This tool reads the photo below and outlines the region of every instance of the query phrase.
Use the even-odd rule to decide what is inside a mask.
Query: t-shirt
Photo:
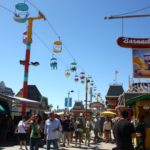
[[[32,123],[31,127],[31,131],[30,138],[40,138],[41,137],[40,130],[40,125],[34,122],[35,123]]]
[[[20,122],[19,120],[18,127],[18,133],[26,133],[25,128],[26,130],[26,125],[24,121],[22,119]]]
[[[44,134],[46,135],[47,139],[48,140],[59,139],[59,131],[55,131],[53,130],[58,128],[60,130],[61,129],[61,125],[60,120],[59,120],[55,118],[54,120],[47,119],[45,122]]]
[[[113,130],[114,128],[114,134],[116,141],[117,146],[118,148],[122,148],[124,150],[131,150],[133,149],[132,140],[132,133],[136,132],[135,131],[133,124],[129,122],[129,121],[125,119],[122,119],[117,122],[115,124]]]
[[[67,132],[70,131],[70,121],[71,123],[70,119],[67,119],[62,122],[63,131]]]
[[[111,130],[112,125],[111,121],[105,121],[103,127],[104,130]]]

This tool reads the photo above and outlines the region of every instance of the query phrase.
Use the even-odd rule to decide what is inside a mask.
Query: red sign
[[[150,48],[150,38],[133,38],[123,37],[119,37],[117,40],[117,44],[122,47],[129,48]]]

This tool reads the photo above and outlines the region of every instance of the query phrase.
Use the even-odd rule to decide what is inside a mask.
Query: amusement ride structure
[[[20,64],[23,65],[24,65],[24,77],[22,93],[22,97],[24,98],[28,98],[28,86],[29,70],[29,66],[31,65],[38,66],[39,64],[39,62],[30,62],[30,57],[31,45],[33,41],[32,39],[33,31],[33,25],[34,21],[43,20],[45,20],[52,29],[58,38],[58,40],[54,41],[53,44],[52,57],[50,60],[50,66],[51,70],[57,70],[58,68],[58,58],[59,60],[61,59],[55,56],[59,54],[63,51],[62,50],[63,43],[60,39],[60,37],[50,23],[43,13],[38,9],[38,15],[35,17],[30,17],[29,12],[29,8],[28,4],[29,4],[37,10],[37,7],[34,5],[28,0],[24,0],[24,2],[17,3],[15,6],[15,11],[11,11],[11,10],[1,5],[0,6],[2,8],[10,12],[14,15],[13,19],[17,22],[22,24],[27,22],[27,32],[26,30],[23,34],[23,42],[26,46],[25,60],[20,60]],[[85,103],[85,113],[87,116],[87,112],[88,106],[89,108],[88,102],[92,102],[92,98],[94,94],[93,91],[96,92],[96,90],[97,90],[93,79],[83,71],[81,71],[78,75],[77,71],[79,70],[78,64],[70,52],[66,49],[72,58],[73,60],[69,65],[65,71],[65,76],[70,78],[71,74],[75,74],[74,77],[74,81],[76,82],[80,81],[83,85],[84,83],[86,88]],[[26,113],[26,105],[24,102],[22,105],[22,114]],[[88,101],[88,90],[89,90],[88,86],[90,86],[90,101]],[[45,45],[45,43],[41,41],[44,45]],[[44,46],[47,48],[48,48],[48,46]]]

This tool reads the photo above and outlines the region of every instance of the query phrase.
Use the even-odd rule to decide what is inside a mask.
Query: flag
[[[115,74],[118,74],[120,72],[117,70],[115,70]]]

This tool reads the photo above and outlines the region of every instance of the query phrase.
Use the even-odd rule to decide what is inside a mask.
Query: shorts
[[[26,133],[18,133],[19,142],[20,141],[26,141]]]
[[[82,136],[82,132],[80,131],[75,131],[75,137],[76,139],[80,139]]]

